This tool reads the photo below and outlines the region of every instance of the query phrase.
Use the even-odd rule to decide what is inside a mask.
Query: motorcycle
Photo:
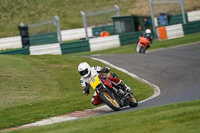
[[[130,92],[125,91],[122,87],[116,86],[118,85],[114,82],[106,78],[104,75],[100,74],[97,76],[93,77],[91,81],[90,82],[90,86],[86,89],[89,89],[91,87],[98,92],[99,92],[101,98],[109,107],[115,111],[119,111],[120,109],[121,108],[125,106],[136,107],[138,104],[138,102],[136,98],[133,94],[133,92],[129,91]]]
[[[142,36],[143,37],[140,37],[139,41],[136,48],[136,52],[139,53],[145,53],[146,49],[150,42],[149,43],[149,39],[146,38]]]

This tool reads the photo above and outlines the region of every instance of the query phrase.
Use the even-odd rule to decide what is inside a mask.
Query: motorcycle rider
[[[127,91],[130,91],[130,87],[129,87],[125,84],[124,84],[122,80],[119,79],[115,73],[109,73],[108,72],[110,71],[110,68],[108,67],[104,67],[96,66],[90,67],[90,65],[86,62],[82,62],[84,63],[80,63],[78,67],[78,70],[81,76],[80,82],[83,89],[83,94],[85,95],[89,95],[90,92],[89,89],[85,89],[91,86],[89,84],[92,78],[99,75],[99,73],[104,72],[102,73],[108,73],[105,77],[106,78],[107,78],[112,81],[113,81],[118,85],[116,86],[120,86]],[[94,105],[98,105],[103,103],[103,101],[100,97],[99,92],[95,91],[91,100],[92,104]]]
[[[153,41],[153,37],[151,35],[151,30],[150,29],[146,29],[145,32],[144,31],[140,37],[143,37],[149,39],[150,44],[147,45],[146,49],[151,47],[150,46],[150,45]]]

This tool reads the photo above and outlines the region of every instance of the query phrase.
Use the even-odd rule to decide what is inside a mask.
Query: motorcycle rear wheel
[[[137,107],[138,106],[138,102],[135,96],[132,94],[133,97],[129,97],[129,106],[132,107]]]
[[[112,109],[115,111],[119,111],[120,110],[120,106],[116,100],[111,98],[111,97],[107,92],[103,91],[101,93],[100,91],[100,96],[103,101]]]

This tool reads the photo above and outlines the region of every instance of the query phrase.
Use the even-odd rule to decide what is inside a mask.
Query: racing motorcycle
[[[146,49],[150,42],[149,43],[149,39],[146,38],[142,36],[143,37],[140,37],[139,41],[136,48],[136,52],[139,53],[145,53]]]
[[[129,91],[130,92],[125,91],[122,87],[118,86],[117,85],[116,83],[108,79],[102,73],[97,76],[93,77],[91,81],[90,82],[90,86],[86,88],[89,89],[91,87],[98,92],[99,92],[101,98],[109,107],[115,111],[119,111],[120,109],[121,108],[125,106],[136,107],[138,104],[138,102],[136,98],[133,94],[133,92]]]

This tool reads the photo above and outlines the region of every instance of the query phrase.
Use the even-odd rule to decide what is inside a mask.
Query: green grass
[[[34,0],[1,0],[1,1],[0,10],[0,38],[3,37],[15,36],[19,35],[19,32],[18,27],[21,21],[22,22],[26,24],[37,22],[39,21],[48,19],[56,15],[59,16],[60,20],[61,28],[63,30],[67,29],[82,28],[83,26],[82,15],[81,17],[80,11],[82,10],[86,12],[90,10],[91,11],[92,11],[99,8],[110,7],[114,7],[114,4],[116,4],[120,7],[121,13],[122,14],[129,14],[128,11],[130,8],[134,8],[134,4],[135,0],[128,0],[124,1],[114,0],[110,1],[104,0],[99,1],[87,0]]]
[[[105,65],[97,61],[92,60],[88,58],[78,57],[67,55],[51,55],[35,56],[13,55],[0,55],[0,61],[2,65],[0,65],[0,129],[18,126],[30,123],[54,116],[66,114],[72,112],[79,110],[83,110],[96,107],[91,104],[90,100],[93,94],[93,90],[89,96],[82,95],[82,89],[80,83],[80,76],[77,70],[77,67],[80,62],[86,61],[92,66],[97,65],[101,66],[105,66]],[[115,72],[122,80],[132,88],[134,93],[139,100],[144,99],[150,96],[153,92],[152,88],[147,85],[142,83],[119,71],[111,68],[111,72]]]
[[[61,27],[62,30],[78,28],[82,28],[83,24],[82,17],[80,13],[81,10],[87,12],[101,9],[105,7],[113,7],[116,3],[120,8],[120,15],[141,15],[150,16],[150,10],[148,1],[134,0],[122,0],[124,1],[116,0],[109,0],[111,1],[105,0],[97,1],[91,0],[35,0],[1,0],[0,9],[0,38],[5,37],[15,36],[19,35],[18,27],[20,22],[27,23],[31,23],[40,21],[48,19],[56,15],[58,15],[60,19]],[[185,1],[185,11],[198,10],[200,6],[199,3],[200,0],[193,0],[191,1]],[[181,11],[177,11],[167,6],[167,12],[176,11],[176,14],[181,14]],[[101,24],[108,23],[103,20]],[[142,10],[137,10],[141,8],[143,6]],[[172,5],[176,7],[176,4]],[[99,18],[97,16],[95,20]],[[155,10],[157,12],[160,10]]]
[[[90,102],[90,98],[92,94],[88,97],[83,96],[79,80],[80,77],[77,71],[77,65],[81,62],[86,61],[93,65],[106,66],[103,64],[93,60],[86,58],[76,56],[79,55],[102,54],[131,54],[135,53],[135,44],[132,45],[128,45],[117,48],[95,52],[90,53],[88,52],[78,53],[70,55],[55,56],[55,55],[34,56],[14,55],[0,55],[0,61],[3,65],[0,66],[0,130],[1,129],[12,127],[34,122],[42,119],[54,116],[60,115],[79,110],[84,110],[90,108],[94,108]],[[139,100],[145,99],[153,93],[152,89],[150,87],[135,80],[123,73],[114,69],[110,71],[118,74],[121,79],[125,81],[131,88],[133,88],[134,93]],[[151,49],[154,49],[179,45],[191,42],[195,42],[200,41],[199,37],[200,33],[195,34],[187,35],[183,38],[173,39],[172,40],[156,41],[151,45]]]
[[[200,31],[199,33],[189,34],[184,36],[184,37],[173,39],[165,40],[161,41],[157,41],[151,45],[151,48],[149,50],[161,48],[166,48],[170,47],[175,46],[186,44],[188,44],[198,42],[200,41]]]
[[[143,109],[135,111],[125,112],[118,114],[114,114],[108,115],[98,116],[77,120],[66,122],[59,123],[46,126],[23,129],[13,131],[9,131],[9,133],[80,133],[78,132],[85,133],[124,133],[154,133],[196,133],[200,132],[200,99],[195,101],[186,102],[182,103],[178,103],[167,105],[150,108]]]
[[[41,119],[64,114],[78,110],[84,110],[90,108],[94,108],[90,102],[91,94],[90,97],[83,96],[79,80],[80,76],[77,72],[77,66],[80,62],[85,61],[89,62],[92,65],[98,65],[105,66],[104,64],[90,59],[72,56],[73,55],[55,56],[48,55],[44,56],[38,56],[0,55],[0,60],[1,64],[0,69],[0,129],[17,126],[37,121]],[[160,107],[125,113],[108,116],[100,116],[86,119],[47,126],[16,131],[12,132],[95,132],[124,132],[195,132],[199,132],[199,105],[199,101],[195,101],[195,102],[180,104],[169,105]],[[112,6],[115,4],[119,5],[122,14],[132,14],[132,9],[139,9],[135,6],[134,2],[139,0],[129,0],[121,1],[115,0],[111,1],[103,0],[99,1],[87,0],[84,1],[78,0],[16,0],[1,0],[0,11],[0,37],[6,37],[19,35],[18,27],[20,22],[31,23],[39,20],[43,20],[58,14],[60,18],[62,30],[67,29],[79,28],[83,27],[82,20],[80,13],[81,10],[86,11],[90,9],[92,10],[106,6]],[[133,88],[134,93],[139,100],[144,99],[152,94],[152,89],[148,86],[137,81],[131,78],[127,75],[112,68],[112,71],[118,74],[120,78],[124,80],[129,86]],[[153,43],[151,49],[155,49],[199,41],[199,34],[188,35],[184,38],[182,38]],[[95,52],[91,54],[128,54],[135,53],[135,45],[133,44],[110,50]],[[91,53],[78,53],[81,55],[88,55]]]
[[[152,43],[150,48],[146,51],[150,50],[162,48],[166,48],[176,46],[190,43],[199,42],[200,40],[200,33],[197,33],[193,34],[185,35],[185,37],[177,38],[176,39],[164,40],[160,41],[156,40]],[[127,45],[121,46],[117,48],[114,48],[105,50],[90,52],[84,52],[72,54],[73,55],[87,55],[104,54],[135,54],[136,52],[136,44],[130,44],[132,45]]]

